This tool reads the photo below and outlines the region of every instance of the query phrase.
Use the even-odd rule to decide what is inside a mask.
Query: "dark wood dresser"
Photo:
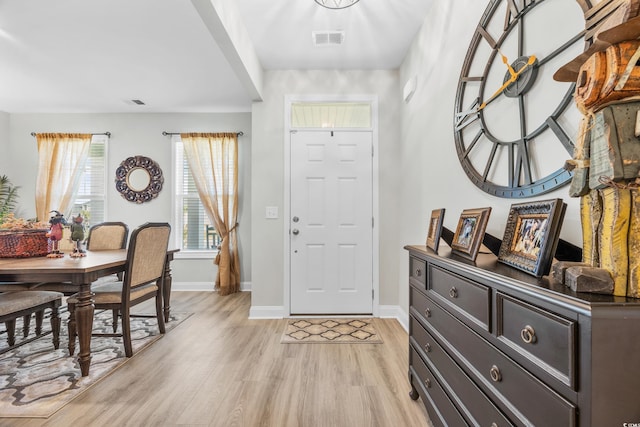
[[[405,246],[409,252],[410,318],[409,376],[412,388],[410,395],[414,399],[421,397],[435,426],[568,426],[619,427],[640,425],[640,300],[627,298],[574,292],[546,277],[539,279],[500,263],[492,253],[480,253],[475,263],[450,253],[450,248],[441,245],[439,255],[424,246]]]

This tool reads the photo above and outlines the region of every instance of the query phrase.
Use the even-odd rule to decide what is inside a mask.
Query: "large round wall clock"
[[[581,116],[572,99],[575,83],[558,82],[552,79],[556,70],[584,51],[588,44],[585,27],[585,16],[592,8],[591,2],[584,0],[491,0],[475,30],[462,67],[455,99],[454,134],[457,153],[463,169],[474,184],[487,193],[503,198],[525,198],[547,193],[569,182],[571,174],[563,168],[565,161],[571,158]]]

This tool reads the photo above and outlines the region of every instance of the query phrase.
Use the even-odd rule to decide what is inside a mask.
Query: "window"
[[[85,165],[83,173],[80,179],[79,187],[70,211],[70,216],[83,215],[85,228],[87,231],[91,226],[105,221],[106,179],[107,145],[108,137],[105,135],[93,135],[88,158]]]
[[[356,102],[295,102],[291,104],[291,128],[371,128],[372,124],[372,111],[370,103]]]
[[[177,239],[176,244],[182,251],[208,253],[215,251],[220,243],[220,239],[208,217],[201,202],[185,156],[184,147],[179,135],[172,136],[174,147],[175,207],[174,220],[174,229],[182,231],[174,233]]]

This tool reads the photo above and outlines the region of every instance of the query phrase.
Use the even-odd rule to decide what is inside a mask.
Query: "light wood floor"
[[[248,320],[251,294],[246,292],[224,297],[212,292],[175,292],[172,296],[172,310],[195,314],[149,348],[137,354],[126,364],[77,398],[48,419],[0,419],[0,426],[138,426],[291,427],[407,427],[430,426],[422,401],[412,401],[408,394],[410,387],[407,377],[408,361],[408,335],[394,319],[376,319],[375,323],[385,344],[279,344],[286,320]]]

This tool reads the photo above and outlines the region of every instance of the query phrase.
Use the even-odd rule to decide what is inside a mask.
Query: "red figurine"
[[[59,242],[62,238],[63,233],[63,229],[66,224],[66,221],[63,215],[59,212],[54,210],[55,211],[50,211],[51,213],[55,212],[55,215],[50,218],[49,222],[50,226],[50,231],[45,235],[48,237],[50,244],[50,248],[49,253],[46,257],[53,258],[59,258],[65,255],[61,252],[60,252],[58,248]]]

